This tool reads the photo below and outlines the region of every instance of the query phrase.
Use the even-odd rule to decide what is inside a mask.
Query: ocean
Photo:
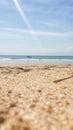
[[[73,56],[37,56],[23,55],[0,55],[0,65],[7,65],[11,64],[9,65],[14,64],[18,64],[16,65],[21,64],[73,64]]]

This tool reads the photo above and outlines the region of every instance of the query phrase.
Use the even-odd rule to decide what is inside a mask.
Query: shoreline
[[[72,64],[73,66],[73,59],[7,59],[9,60],[5,59],[0,59],[0,65],[6,65],[4,64],[10,65],[14,64],[15,65],[24,65],[28,64],[33,65],[41,65],[39,64],[44,65],[50,65],[48,64],[52,65],[54,64],[57,65],[62,65],[60,64],[64,65],[67,64]]]
[[[14,67],[13,68],[19,67],[24,68],[30,67],[35,68],[33,67],[37,68],[41,68],[52,67],[72,67],[73,65],[73,64],[0,64],[0,67],[10,68]]]

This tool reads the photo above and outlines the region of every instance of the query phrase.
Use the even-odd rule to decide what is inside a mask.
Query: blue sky
[[[34,55],[73,55],[73,0],[0,0],[0,54],[15,54]]]

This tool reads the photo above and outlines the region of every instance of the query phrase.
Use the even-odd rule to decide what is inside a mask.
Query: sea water
[[[0,63],[1,65],[4,64],[6,65],[11,64],[9,65],[14,64],[18,64],[16,65],[21,64],[73,64],[73,56],[40,56],[26,55],[0,55]]]

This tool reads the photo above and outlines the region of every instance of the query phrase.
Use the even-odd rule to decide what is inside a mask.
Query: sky
[[[73,0],[0,0],[0,54],[8,54],[27,55],[73,55]]]

